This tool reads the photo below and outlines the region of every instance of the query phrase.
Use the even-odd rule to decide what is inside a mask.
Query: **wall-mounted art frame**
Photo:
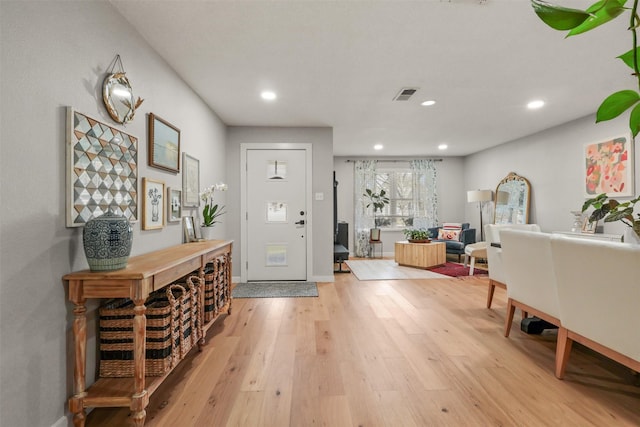
[[[180,171],[180,130],[173,125],[157,116],[149,112],[148,119],[148,131],[149,135],[148,142],[148,165],[154,167],[177,173]]]
[[[147,178],[143,178],[142,182],[143,186],[142,229],[145,230],[160,229],[164,227],[165,221],[164,207],[165,189],[165,182]]]
[[[180,222],[182,217],[182,191],[174,188],[169,187],[167,190],[167,223],[173,223]]]
[[[72,107],[67,107],[67,139],[66,143],[67,165],[67,204],[66,227],[81,227],[89,220],[110,211],[125,216],[130,222],[136,222],[138,218],[138,206],[137,202],[138,190],[137,176],[138,138],[74,110]]]
[[[183,207],[199,207],[200,203],[199,192],[199,160],[183,152],[183,171],[182,175]]]
[[[186,216],[182,218],[183,222],[184,242],[187,243],[193,242],[197,240],[195,233],[195,228],[192,216]]]
[[[602,193],[606,193],[610,197],[632,197],[634,193],[634,162],[633,139],[628,133],[623,135],[598,142],[585,145],[584,154],[585,164],[584,174],[585,197],[592,198]]]

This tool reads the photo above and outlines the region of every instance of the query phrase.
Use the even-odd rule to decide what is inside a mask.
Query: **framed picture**
[[[149,113],[148,133],[149,131],[148,146],[149,166],[158,168],[177,173],[180,169],[180,130],[166,121],[151,113]]]
[[[193,217],[189,216],[182,217],[183,223],[184,239],[185,243],[193,242],[197,240],[195,233],[195,227],[193,221]]]
[[[198,207],[200,203],[199,194],[199,160],[183,152],[183,167],[182,182],[183,200],[182,207]]]
[[[588,216],[584,218],[581,231],[583,233],[590,234],[594,234],[596,230],[597,224],[598,221],[594,221],[592,222],[590,221]]]
[[[167,222],[173,223],[180,222],[182,215],[182,195],[181,197],[182,191],[174,188],[167,188]]]
[[[136,222],[138,218],[138,173],[137,164],[138,142],[137,138],[68,107],[67,112],[67,139],[66,144],[67,166],[66,227],[82,227],[86,222],[111,210],[126,217],[130,222]]]
[[[164,203],[163,199],[165,194],[165,186],[164,182],[155,180],[148,178],[143,178],[143,191],[142,228],[143,230],[160,229],[164,227],[165,218],[164,211]]]
[[[598,142],[585,145],[584,159],[585,175],[585,197],[592,198],[602,193],[606,193],[610,197],[632,197],[634,184],[634,167],[633,138],[628,134]]]

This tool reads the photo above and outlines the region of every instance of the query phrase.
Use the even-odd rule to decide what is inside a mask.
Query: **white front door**
[[[307,279],[307,233],[308,215],[306,203],[307,199],[307,190],[306,151],[302,149],[247,149],[246,154],[246,254],[247,258],[246,271],[248,281],[291,281]]]

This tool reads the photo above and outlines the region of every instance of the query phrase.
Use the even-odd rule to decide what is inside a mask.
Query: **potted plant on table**
[[[634,231],[628,235],[627,240],[632,240],[635,236],[635,243],[640,243],[640,213],[636,213],[636,217],[634,219],[634,211],[636,203],[640,202],[640,196],[625,202],[620,202],[614,199],[609,198],[604,192],[594,198],[586,200],[582,208],[583,213],[590,207],[594,207],[594,211],[590,214],[589,221],[594,222],[604,218],[604,222],[611,222],[620,221],[632,229]]]
[[[202,237],[207,240],[211,240],[212,238],[213,226],[218,222],[217,219],[226,212],[224,210],[225,207],[213,203],[213,197],[216,190],[221,191],[227,191],[227,185],[223,183],[218,183],[206,188],[200,193],[200,198],[205,204],[202,212],[203,214],[203,221],[201,225]]]
[[[423,228],[417,229],[407,229],[403,230],[404,235],[410,243],[429,243],[431,235],[429,231]]]
[[[381,189],[379,193],[376,193],[369,189],[366,189],[363,195],[368,201],[365,207],[368,208],[373,205],[374,229],[378,227],[378,222],[376,216],[376,212],[379,211],[381,212],[385,205],[389,204],[389,200],[384,189]]]

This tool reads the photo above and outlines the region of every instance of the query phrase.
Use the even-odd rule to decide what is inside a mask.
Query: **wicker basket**
[[[196,276],[190,276],[185,283],[178,283],[170,285],[167,291],[167,295],[173,312],[173,325],[172,329],[173,343],[173,355],[176,362],[185,357],[202,336],[202,327],[199,320],[199,299],[200,279]]]
[[[177,364],[186,355],[202,336],[203,331],[199,318],[199,294],[201,286],[200,279],[196,276],[190,276],[179,283],[175,283],[162,290],[152,293],[146,301],[146,331],[145,376],[161,376]],[[134,377],[133,337],[134,305],[130,299],[116,299],[109,301],[99,309],[100,321],[100,377]]]
[[[134,376],[133,332],[134,310],[135,306],[130,299],[117,299],[109,301],[99,309],[100,349],[100,363],[99,376],[104,377],[130,377]],[[146,346],[145,375],[150,376],[161,376],[171,368],[173,363],[172,357],[173,347],[171,330],[172,310],[167,298],[155,293],[146,302]]]
[[[228,298],[228,264],[225,256],[220,256],[207,264],[205,270],[205,277],[204,290],[205,294],[204,311],[204,318],[205,322],[209,322],[218,315],[220,311],[225,304]]]

